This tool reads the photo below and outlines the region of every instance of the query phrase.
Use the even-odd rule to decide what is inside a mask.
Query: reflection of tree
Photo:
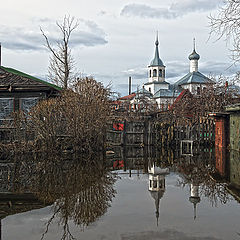
[[[217,182],[212,176],[214,175],[215,171],[214,167],[213,167],[208,163],[203,160],[205,159],[199,159],[203,161],[192,161],[190,162],[185,159],[180,159],[182,160],[177,163],[176,163],[178,171],[181,175],[182,179],[178,181],[178,185],[184,187],[192,183],[199,185],[199,190],[201,195],[206,196],[211,203],[211,204],[217,206],[218,201],[222,204],[226,204],[230,199],[227,189],[227,185],[226,184],[221,182]]]
[[[82,229],[86,226],[95,221],[106,212],[115,193],[113,186],[115,179],[114,175],[108,171],[105,161],[99,157],[98,158],[86,157],[76,158],[72,159],[73,156],[62,159],[57,156],[52,157],[39,162],[35,166],[34,171],[31,170],[31,177],[27,187],[30,191],[35,193],[40,200],[49,203],[54,203],[53,208],[53,214],[47,224],[45,233],[42,236],[42,240],[46,234],[51,224],[56,218],[60,218],[59,223],[63,228],[63,234],[61,239],[74,239],[70,231],[69,225],[69,221],[73,221],[77,225],[79,225]],[[25,190],[26,184],[18,184],[18,189]],[[26,168],[22,169],[23,172],[27,172]]]

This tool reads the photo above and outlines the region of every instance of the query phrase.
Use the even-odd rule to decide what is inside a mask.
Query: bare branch
[[[78,25],[79,25],[78,21],[76,21],[74,17],[66,16],[63,19],[62,23],[56,22],[56,24],[62,36],[61,40],[57,41],[56,49],[52,47],[51,43],[50,43],[49,39],[41,27],[40,28],[41,32],[45,39],[47,49],[51,52],[52,56],[50,57],[49,76],[50,80],[64,88],[68,88],[69,84],[73,81],[75,77],[73,73],[72,74],[72,70],[74,67],[74,62],[71,54],[71,50],[69,46],[69,43],[72,32],[77,29]]]
[[[239,62],[240,60],[240,1],[238,0],[226,0],[224,6],[219,9],[218,13],[219,14],[215,16],[211,15],[209,17],[211,30],[210,31],[210,36],[214,34],[218,36],[217,40],[224,38],[224,40],[232,45],[232,47],[230,50],[232,54],[231,58],[235,62]]]

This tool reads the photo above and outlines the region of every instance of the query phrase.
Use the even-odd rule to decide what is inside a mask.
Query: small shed
[[[229,146],[229,113],[223,112],[219,112],[215,113],[210,113],[209,116],[214,117],[215,127],[215,147],[225,148]]]
[[[238,103],[236,104],[230,105],[226,107],[226,111],[230,114],[230,148],[234,150],[240,151],[240,103]]]
[[[215,166],[221,176],[227,178],[229,170],[228,164],[229,154],[228,148],[229,146],[229,113],[223,112],[219,112],[217,113],[210,113],[209,116],[214,117],[215,127],[215,158],[216,164]]]

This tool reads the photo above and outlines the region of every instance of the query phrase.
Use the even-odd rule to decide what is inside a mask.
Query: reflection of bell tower
[[[199,185],[197,184],[192,183],[190,186],[190,190],[191,196],[190,195],[189,200],[192,204],[193,202],[194,208],[194,221],[196,218],[196,207],[199,202],[200,202],[199,191]]]
[[[154,163],[153,166],[149,167],[149,190],[152,197],[155,201],[156,214],[157,224],[158,225],[160,201],[165,191],[165,175],[169,173],[169,169],[166,168],[164,169],[157,167],[156,167]]]

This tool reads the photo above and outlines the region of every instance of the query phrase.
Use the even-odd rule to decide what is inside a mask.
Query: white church
[[[174,101],[180,94],[184,89],[188,89],[193,95],[198,95],[202,91],[208,86],[214,84],[215,82],[211,80],[198,71],[198,63],[200,56],[195,49],[195,39],[194,41],[193,52],[189,55],[190,65],[189,73],[188,73],[179,80],[173,84],[168,83],[165,78],[166,72],[166,67],[163,62],[160,58],[159,51],[159,46],[158,35],[155,42],[155,54],[153,59],[148,67],[148,82],[143,85],[142,89],[135,91],[136,96],[131,100],[131,104],[136,106],[143,97],[149,101],[157,103],[159,109],[167,109]]]

